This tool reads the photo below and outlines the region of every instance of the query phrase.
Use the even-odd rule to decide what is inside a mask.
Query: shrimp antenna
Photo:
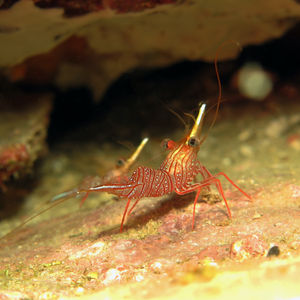
[[[185,131],[187,130],[188,126],[184,119],[183,119],[181,115],[171,108],[167,106],[165,107],[174,115],[179,119],[184,126],[185,127]]]
[[[184,113],[185,116],[186,114],[186,116],[191,118],[192,119],[194,123],[196,123],[196,119],[194,115],[190,113]],[[205,113],[204,112],[203,117],[209,113],[207,112],[209,112],[218,104],[216,103],[214,104],[207,109]],[[206,104],[203,102],[199,102],[199,108],[202,104]],[[225,100],[221,101],[224,102],[224,101]]]
[[[222,86],[219,73],[218,64],[218,59],[220,50],[227,44],[230,43],[234,43],[241,52],[242,48],[239,42],[232,40],[227,40],[220,45],[217,50],[214,61],[214,66],[217,79],[218,86],[219,92],[217,100],[216,110],[214,116],[213,120],[208,130],[205,135],[200,142],[200,145],[205,141],[208,135],[208,132],[211,130],[215,123],[217,118],[220,106],[222,95]]]
[[[196,120],[195,116],[189,113],[184,113],[185,116],[186,114],[186,116],[191,118],[194,122],[195,124]]]
[[[16,227],[6,234],[0,238],[0,241],[6,238],[7,238],[16,232],[21,228],[32,220],[39,216],[45,212],[56,206],[65,201],[72,198],[63,198],[56,201],[51,205],[40,211],[32,216],[28,218]]]

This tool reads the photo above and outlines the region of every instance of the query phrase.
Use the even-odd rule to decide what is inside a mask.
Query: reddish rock
[[[30,95],[18,94],[5,94],[0,103],[0,133],[1,137],[0,144],[0,184],[3,188],[3,182],[7,181],[12,175],[16,177],[22,174],[30,172],[34,162],[46,149],[46,140],[49,117],[51,106],[51,96],[35,94]]]
[[[111,290],[116,293],[129,287],[129,295],[143,295],[138,298],[163,297],[175,290],[175,294],[183,291],[182,286],[196,290],[190,290],[197,298],[205,289],[215,293],[214,298],[226,298],[219,295],[226,289],[232,298],[232,288],[243,282],[251,264],[254,270],[249,270],[250,290],[253,286],[253,276],[257,276],[257,264],[262,268],[269,264],[268,271],[263,270],[256,282],[267,283],[268,293],[274,291],[283,274],[290,274],[288,279],[291,285],[298,280],[299,267],[299,222],[300,218],[298,190],[300,172],[290,172],[290,161],[277,153],[281,147],[274,147],[275,141],[264,143],[270,141],[258,130],[265,128],[259,121],[254,122],[251,114],[250,122],[237,127],[232,117],[214,128],[214,139],[207,139],[200,152],[207,167],[224,171],[239,185],[253,197],[251,202],[231,186],[224,183],[223,187],[232,213],[232,220],[227,217],[225,204],[221,201],[209,201],[207,195],[202,195],[196,208],[195,229],[191,229],[194,193],[185,196],[171,195],[162,199],[142,199],[126,222],[123,233],[119,231],[126,200],[115,201],[105,194],[98,193],[90,196],[82,210],[77,209],[78,199],[71,200],[41,216],[42,220],[19,230],[0,242],[0,290],[4,296],[15,291],[30,298],[45,297],[60,298]],[[44,191],[47,200],[61,182],[68,184],[70,174],[65,166],[60,172],[53,175],[53,169],[44,167],[45,172],[41,178],[41,187]],[[242,128],[248,128],[257,132],[249,141],[255,143],[256,155],[255,160],[239,156],[238,146],[242,141],[235,142],[233,136],[237,137]],[[74,163],[79,162],[84,155],[81,171],[94,166],[87,146],[82,143],[77,143],[72,150],[80,152]],[[281,259],[295,256],[295,263],[283,268]],[[269,245],[276,245],[280,251],[279,257],[273,246],[272,259],[266,256],[267,250],[272,249]],[[108,160],[109,150],[102,153],[96,152],[99,160]],[[31,193],[28,205],[35,196],[37,202],[42,199],[41,194]],[[229,157],[231,162],[227,168],[222,163],[222,157]],[[8,232],[7,221],[1,224],[1,232]],[[299,159],[298,153],[287,152],[292,159]],[[278,145],[286,140],[287,130],[280,139]],[[266,153],[275,161],[266,161]],[[281,151],[289,151],[289,147],[285,147]],[[131,283],[137,290],[131,290]],[[300,164],[293,164],[295,169]],[[221,277],[226,273],[228,278]]]
[[[266,255],[268,249],[268,245],[262,238],[257,235],[253,234],[255,235],[249,235],[232,243],[231,248],[231,257],[236,260],[243,261],[252,257],[262,256]]]
[[[230,247],[229,245],[225,245],[219,246],[213,245],[215,246],[210,246],[202,250],[199,254],[195,255],[194,259],[197,258],[197,260],[201,260],[207,258],[211,258],[215,260],[220,260],[224,259],[229,256],[230,251]]]

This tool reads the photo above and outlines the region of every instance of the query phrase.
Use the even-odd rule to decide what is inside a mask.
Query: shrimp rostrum
[[[200,136],[205,108],[205,104],[201,104],[199,112],[195,124],[190,132],[181,142],[177,143],[171,140],[166,140],[164,143],[165,147],[169,152],[166,158],[161,165],[159,169],[155,169],[143,166],[138,167],[127,180],[120,183],[113,180],[104,184],[79,191],[84,193],[97,192],[105,192],[116,195],[122,198],[127,198],[127,203],[124,210],[120,228],[120,232],[122,232],[125,219],[132,211],[141,198],[148,197],[159,197],[174,192],[179,195],[184,195],[189,193],[196,192],[194,201],[192,227],[194,230],[195,218],[195,208],[202,189],[211,185],[215,185],[223,199],[226,206],[229,218],[231,218],[231,212],[229,207],[220,181],[219,176],[223,176],[235,187],[248,198],[252,198],[234,183],[225,173],[221,172],[214,175],[210,173],[206,167],[201,164],[197,157],[198,152],[202,143]],[[199,174],[204,178],[201,182],[194,182],[195,177]],[[129,205],[134,201],[131,207]]]

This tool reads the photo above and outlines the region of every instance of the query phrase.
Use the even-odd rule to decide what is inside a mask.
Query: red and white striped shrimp
[[[223,176],[235,187],[248,198],[252,198],[234,183],[225,173],[220,172],[215,175],[209,172],[207,168],[201,164],[197,157],[198,152],[207,135],[200,140],[200,134],[202,127],[205,108],[205,104],[201,104],[198,115],[193,127],[189,134],[179,143],[169,140],[164,141],[165,148],[170,151],[166,158],[161,165],[159,169],[155,169],[142,166],[137,168],[126,182],[119,183],[113,180],[104,184],[80,191],[81,192],[105,192],[116,195],[122,198],[128,198],[127,203],[125,207],[120,227],[120,232],[122,232],[125,219],[132,211],[141,198],[146,197],[159,197],[174,192],[180,195],[184,195],[193,192],[197,192],[194,201],[192,227],[194,230],[195,218],[195,208],[202,188],[209,188],[210,185],[215,185],[224,200],[227,210],[229,218],[231,218],[231,212],[226,199],[224,193],[219,176]],[[217,64],[218,51],[217,53],[214,62],[219,90],[217,105],[215,115],[209,129],[211,129],[216,120],[222,96],[222,89]],[[204,178],[201,182],[194,182],[195,177],[199,174]],[[136,200],[129,210],[128,209],[132,200]],[[227,41],[220,46],[218,50],[225,44],[233,41]],[[240,45],[235,43],[238,47]]]
[[[141,198],[148,197],[159,197],[174,192],[180,195],[196,192],[196,196],[194,200],[192,228],[194,228],[195,216],[195,208],[202,188],[215,184],[226,205],[229,217],[231,218],[231,213],[222,188],[221,182],[217,177],[222,175],[243,194],[250,199],[252,198],[241,189],[223,172],[213,175],[203,166],[197,158],[197,154],[200,148],[201,142],[199,137],[203,121],[203,117],[205,108],[205,103],[200,108],[198,116],[190,133],[182,142],[178,144],[171,140],[166,140],[165,145],[166,149],[170,151],[166,158],[158,169],[141,166],[135,170],[126,182],[120,183],[113,180],[101,185],[92,187],[80,192],[105,192],[116,195],[122,198],[128,198],[124,211],[119,232],[122,232],[125,219],[132,211]],[[203,178],[202,182],[194,183],[193,182],[197,174],[201,174]],[[136,200],[135,201],[128,212],[128,209],[132,200]]]

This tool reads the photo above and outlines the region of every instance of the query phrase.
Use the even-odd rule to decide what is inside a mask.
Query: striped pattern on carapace
[[[160,169],[168,173],[173,183],[172,190],[177,191],[181,191],[186,188],[188,188],[191,183],[194,179],[197,174],[199,173],[198,168],[200,164],[197,158],[197,151],[190,146],[183,144],[177,145],[174,143],[173,145],[174,149],[170,152],[165,160],[160,167]]]

